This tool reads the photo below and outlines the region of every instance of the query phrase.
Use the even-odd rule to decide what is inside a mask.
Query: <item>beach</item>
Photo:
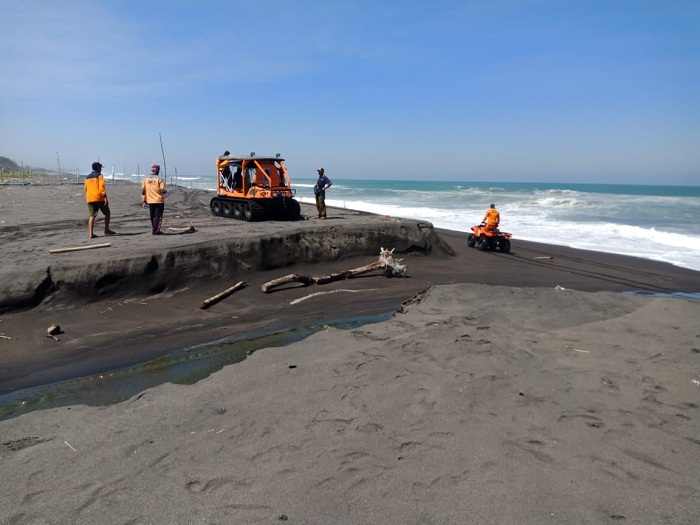
[[[510,254],[480,252],[466,246],[466,232],[436,229],[428,222],[331,207],[327,221],[314,221],[315,208],[302,204],[303,221],[246,223],[210,216],[207,191],[172,188],[166,200],[163,236],[152,236],[137,185],[108,185],[114,237],[101,235],[101,215],[96,225],[97,239],[88,239],[82,186],[0,186],[1,292],[0,339],[0,392],[8,393],[43,384],[110,371],[188,347],[208,346],[332,321],[387,314],[388,320],[344,330],[328,326],[298,343],[262,349],[192,385],[161,384],[114,405],[53,407],[0,421],[0,459],[3,465],[0,523],[476,523],[700,523],[700,484],[698,477],[700,378],[700,302],[667,294],[700,292],[700,273],[659,262],[518,240],[516,233]],[[261,284],[289,274],[323,276],[376,262],[380,248],[389,248],[408,267],[407,276],[388,278],[377,272],[318,286],[287,285],[263,294]],[[243,280],[246,287],[204,311],[200,302]],[[110,243],[102,248],[56,253],[50,250]],[[61,325],[57,338],[47,337],[47,326]]]

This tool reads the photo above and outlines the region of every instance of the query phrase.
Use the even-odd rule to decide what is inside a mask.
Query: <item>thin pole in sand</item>
[[[167,181],[167,170],[165,157],[161,133],[159,131],[159,136],[161,148],[163,159],[163,179]]]

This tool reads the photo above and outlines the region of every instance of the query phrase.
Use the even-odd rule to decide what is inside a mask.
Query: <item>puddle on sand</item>
[[[631,291],[627,292],[623,292],[623,294],[630,295],[635,295],[655,297],[681,298],[695,300],[700,300],[700,293],[673,292],[673,293],[654,292],[646,291]]]
[[[37,410],[80,404],[100,406],[116,403],[130,398],[143,391],[166,382],[178,384],[193,384],[228,365],[240,362],[254,352],[262,348],[286,346],[327,328],[353,329],[363,325],[385,321],[392,317],[394,311],[378,315],[358,317],[276,333],[249,340],[245,340],[211,347],[191,349],[173,353],[133,366],[49,384],[19,390],[0,395],[0,420],[8,419]]]

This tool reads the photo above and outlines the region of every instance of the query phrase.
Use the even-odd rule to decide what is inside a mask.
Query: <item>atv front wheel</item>
[[[501,242],[500,247],[500,251],[503,253],[509,253],[511,248],[511,244],[509,240],[505,239]]]
[[[490,243],[491,245],[489,238],[483,235],[478,238],[480,239],[479,240],[478,249],[482,251],[488,251],[490,248]]]
[[[468,235],[467,244],[470,248],[474,248],[476,244],[476,238],[474,234],[472,233]]]

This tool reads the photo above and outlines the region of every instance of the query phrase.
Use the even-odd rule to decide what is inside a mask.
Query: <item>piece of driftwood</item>
[[[357,268],[323,276],[317,277],[299,274],[292,274],[275,279],[261,285],[261,290],[266,293],[278,286],[292,282],[300,282],[306,286],[314,284],[326,284],[332,282],[351,278],[366,273],[379,270],[383,270],[385,275],[390,276],[405,276],[407,267],[393,258],[393,249],[389,250],[381,247],[379,261]]]
[[[200,305],[200,309],[206,309],[215,304],[219,302],[232,294],[236,291],[246,286],[246,281],[240,281],[231,287],[218,294],[215,295],[203,301]]]
[[[189,227],[180,227],[182,228],[171,227],[167,228],[169,230],[167,231],[172,231],[182,233],[192,233],[196,231],[194,227],[195,226],[190,225]]]
[[[109,247],[111,246],[111,243],[102,243],[100,244],[88,245],[84,246],[63,248],[49,250],[49,253],[55,254],[56,253],[62,253],[75,251],[79,251],[93,249]]]

